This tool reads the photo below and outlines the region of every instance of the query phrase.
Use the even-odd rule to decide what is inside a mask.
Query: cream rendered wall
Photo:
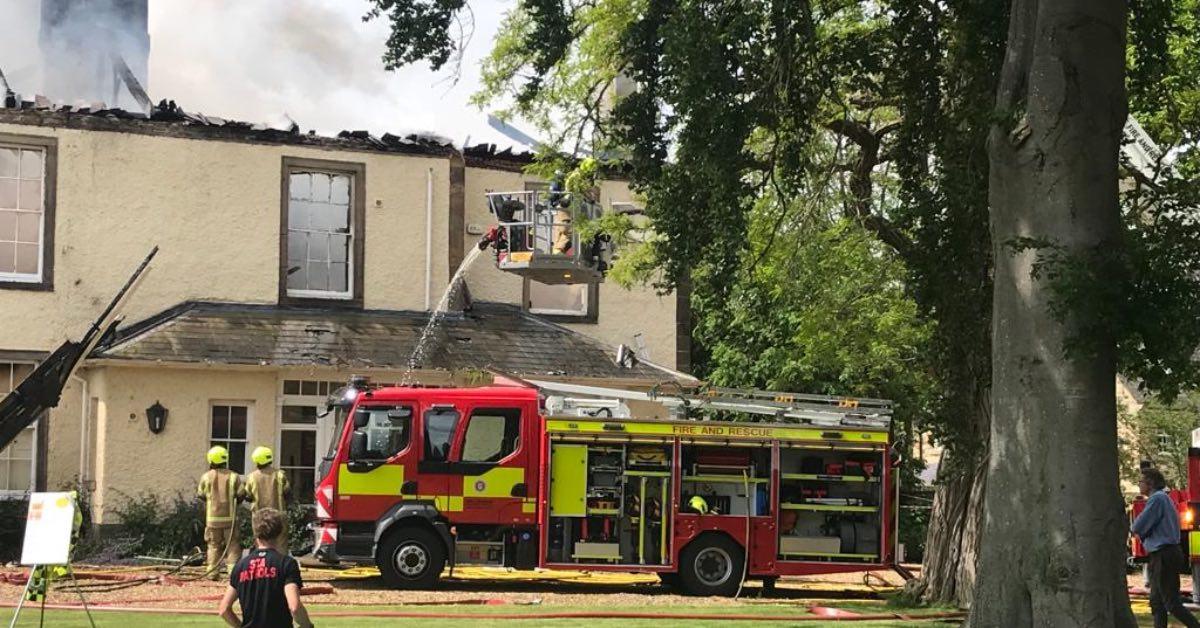
[[[47,431],[47,451],[53,453],[39,463],[46,464],[46,489],[51,491],[73,486],[74,481],[80,474],[79,460],[81,419],[84,407],[83,393],[84,387],[78,379],[72,378],[64,389],[58,407],[51,411],[48,420],[43,419],[39,427]],[[94,395],[89,386],[88,395]]]
[[[167,498],[179,491],[186,496],[193,495],[199,477],[207,468],[205,454],[209,447],[210,406],[215,402],[239,402],[249,407],[248,451],[258,444],[275,444],[277,429],[277,375],[274,371],[128,367],[106,366],[101,373],[104,410],[100,421],[97,447],[98,479],[94,500],[98,523],[115,523],[112,510],[121,506],[126,499],[148,491]],[[157,401],[169,409],[166,428],[159,435],[149,432],[144,410]]]
[[[192,298],[269,304],[277,301],[278,279],[281,160],[285,155],[366,164],[365,308],[424,309],[426,178],[433,168],[433,290],[439,294],[446,282],[449,160],[445,158],[359,152],[0,124],[0,133],[58,137],[58,173],[53,292],[0,290],[0,309],[11,312],[35,312],[39,315],[10,317],[0,329],[0,348],[46,350],[66,338],[78,337],[153,244],[162,247],[156,261],[125,309],[128,321],[135,321]]]
[[[652,361],[671,368],[676,366],[675,294],[659,297],[651,287],[638,287],[628,291],[612,282],[601,283],[597,323],[565,323],[566,327],[611,345],[625,344],[633,346],[634,334],[641,332]],[[489,191],[504,191],[523,190],[526,181],[540,181],[536,177],[509,171],[469,167],[466,171],[465,194],[465,223],[467,227],[478,226],[486,230],[495,220],[488,211],[485,194]],[[522,294],[522,281],[520,277],[497,270],[489,251],[466,274],[473,299],[520,303]],[[608,210],[613,202],[631,202],[635,197],[624,181],[602,181],[601,186],[601,205]],[[467,234],[464,241],[466,252],[478,242],[479,236]]]

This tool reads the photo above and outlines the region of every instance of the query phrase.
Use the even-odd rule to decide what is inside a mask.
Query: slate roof
[[[428,319],[426,312],[369,310],[363,311],[287,308],[278,306],[203,302],[187,302],[121,330],[93,352],[91,358],[151,362],[275,366],[324,366],[364,369],[404,369]],[[520,376],[553,375],[574,377],[635,379],[655,382],[688,377],[675,371],[643,363],[630,368],[619,368],[614,361],[615,350],[599,341],[528,314],[509,304],[475,302],[468,313],[448,313],[433,333],[426,359],[417,367],[427,369],[494,369]]]

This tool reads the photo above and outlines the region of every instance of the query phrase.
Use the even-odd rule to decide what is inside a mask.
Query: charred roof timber
[[[344,131],[335,137],[322,136],[313,132],[301,133],[299,126],[290,121],[280,129],[266,124],[232,120],[185,110],[172,100],[163,100],[149,109],[148,113],[109,107],[103,102],[85,103],[81,101],[71,105],[55,103],[40,95],[31,100],[15,97],[6,99],[0,111],[0,123],[67,128],[211,140],[277,144],[290,144],[347,150],[448,156],[457,152],[449,140],[432,135],[410,134],[403,136],[388,134],[379,139],[365,131]]]

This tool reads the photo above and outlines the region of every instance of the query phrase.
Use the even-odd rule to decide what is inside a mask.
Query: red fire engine
[[[434,586],[447,565],[491,565],[517,568],[576,569],[651,572],[693,594],[732,595],[747,577],[772,583],[776,577],[890,568],[895,562],[897,482],[892,457],[888,401],[726,389],[669,395],[497,377],[491,385],[473,388],[372,387],[359,377],[330,399],[337,430],[317,488],[316,555],[325,560],[377,565],[386,583],[399,589]],[[714,411],[722,420],[633,418],[626,401],[655,401],[679,416]],[[735,414],[773,417],[772,422],[727,420]]]

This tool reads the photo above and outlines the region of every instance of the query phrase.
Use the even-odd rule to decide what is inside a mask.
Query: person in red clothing
[[[240,560],[230,573],[229,585],[219,605],[218,613],[232,628],[291,628],[294,622],[302,628],[309,628],[313,626],[299,597],[302,581],[298,563],[295,559],[278,551],[274,544],[284,529],[283,514],[272,508],[264,508],[253,513],[252,526],[256,539],[256,547]],[[240,620],[232,608],[235,600],[240,602],[242,614]]]

